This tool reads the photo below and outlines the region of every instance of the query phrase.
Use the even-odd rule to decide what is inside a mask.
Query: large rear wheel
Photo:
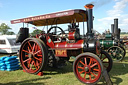
[[[100,80],[102,71],[103,71],[103,66],[101,61],[99,57],[96,55],[92,53],[86,52],[88,53],[83,53],[77,56],[73,64],[73,69],[74,73],[78,80],[79,80],[83,83],[88,84],[94,84],[98,82]]]
[[[111,70],[113,65],[113,61],[111,57],[106,51],[102,50],[101,51],[101,52],[99,56],[99,57],[101,60],[103,64],[103,67],[108,71],[106,72],[110,72],[110,70]]]
[[[48,55],[47,57],[48,52],[46,47],[44,43],[39,39],[33,38],[29,38],[25,40],[22,44],[20,50],[20,54],[19,54],[21,66],[23,67],[24,71],[25,71],[32,74],[36,74],[44,70],[47,64],[48,60]]]

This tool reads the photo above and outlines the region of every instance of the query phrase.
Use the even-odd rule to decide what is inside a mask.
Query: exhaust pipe
[[[92,34],[93,26],[93,11],[92,10],[94,6],[93,4],[88,4],[84,6],[86,8],[87,14],[87,35],[89,38],[93,38],[94,34],[93,32]]]
[[[114,19],[114,28],[115,40],[118,40],[118,18]]]

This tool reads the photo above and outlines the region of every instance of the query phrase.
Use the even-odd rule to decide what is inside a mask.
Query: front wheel
[[[102,74],[101,74],[103,70],[103,66],[101,61],[99,57],[96,55],[92,53],[86,52],[88,53],[83,53],[77,56],[73,64],[73,69],[74,73],[78,80],[82,82],[82,83],[89,84],[93,84],[97,83],[100,79]]]
[[[48,52],[46,47],[44,43],[39,39],[33,38],[29,38],[27,39],[23,42],[21,46],[19,55],[20,59],[20,61],[21,65],[25,72],[26,71],[27,73],[36,74],[40,72],[43,71],[47,64],[48,60],[48,55],[47,57]]]

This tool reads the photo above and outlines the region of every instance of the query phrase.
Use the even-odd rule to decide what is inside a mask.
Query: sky
[[[0,0],[0,24],[3,23],[5,23],[12,28],[12,32],[13,30],[16,34],[19,30],[19,28],[23,26],[20,22],[20,24],[11,24],[10,21],[16,19],[25,18],[30,16],[34,16],[41,15],[49,13],[61,11],[71,9],[83,9],[85,10],[84,6],[87,4],[91,3],[94,4],[93,14],[94,18],[94,24],[93,29],[96,30],[101,33],[108,29],[111,30],[111,24],[113,24],[115,18],[118,18],[119,22],[118,20],[119,26],[117,27],[121,28],[121,31],[124,32],[128,32],[128,0]],[[34,29],[31,28],[34,26],[30,25],[30,31],[31,33]],[[61,25],[62,26],[66,29],[66,26]],[[42,28],[38,27],[36,27],[40,29]],[[82,28],[82,26],[79,27]],[[86,28],[86,23],[85,26]]]

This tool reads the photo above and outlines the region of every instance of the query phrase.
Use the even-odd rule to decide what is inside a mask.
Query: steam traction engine
[[[104,33],[103,34],[103,38],[101,38],[99,39],[102,49],[107,50],[110,55],[114,61],[119,61],[123,60],[124,56],[125,58],[126,51],[127,50],[125,50],[123,45],[124,45],[122,41],[124,40],[122,39],[120,39],[120,33],[121,29],[119,28],[118,27],[118,19],[116,19],[118,18],[114,19],[114,24],[111,24],[111,32],[112,32],[111,34],[109,30]]]
[[[33,74],[38,74],[38,73],[43,71],[48,66],[57,68],[64,65],[65,61],[69,61],[70,56],[76,56],[76,58],[73,64],[73,70],[76,77],[82,82],[88,84],[93,84],[99,81],[102,76],[103,68],[105,68],[108,72],[111,70],[112,66],[112,60],[110,56],[104,51],[100,50],[100,42],[93,38],[94,34],[92,33],[93,25],[93,21],[92,10],[93,6],[94,5],[90,4],[85,6],[86,10],[77,9],[48,14],[20,19],[11,21],[12,24],[19,23],[23,22],[24,23],[32,24],[36,26],[43,26],[47,25],[47,34],[44,30],[38,35],[34,38],[28,38],[28,28],[20,28],[20,30],[17,38],[17,42],[22,42],[22,43],[19,54],[21,65],[22,66],[24,71]],[[68,27],[68,33],[65,33],[65,32],[62,28],[58,27],[57,24],[63,24],[65,23],[71,23]],[[76,23],[83,22],[83,35],[80,35],[79,24]],[[87,32],[85,37],[84,28],[84,22],[87,21]],[[48,25],[56,25],[56,26],[51,26],[48,30]]]

